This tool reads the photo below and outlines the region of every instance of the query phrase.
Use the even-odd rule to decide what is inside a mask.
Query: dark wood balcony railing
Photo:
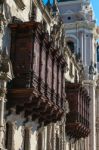
[[[67,97],[69,104],[70,111],[66,116],[66,130],[67,134],[74,138],[79,139],[79,138],[88,136],[89,132],[90,132],[89,127],[89,105],[90,99],[88,95],[87,91],[84,87],[83,88],[81,84],[73,83],[66,83],[66,91]]]
[[[54,48],[49,40],[50,39],[48,33],[45,33],[42,24],[40,23],[35,22],[31,21],[32,22],[27,22],[19,24],[10,24],[9,26],[11,30],[11,45],[10,56],[13,68],[13,70],[15,78],[11,81],[11,85],[9,89],[8,87],[8,95],[7,93],[8,101],[8,108],[12,107],[16,107],[19,112],[24,110],[26,115],[24,116],[32,115],[33,119],[37,118],[41,121],[48,122],[54,122],[60,120],[64,112],[65,87],[64,72],[66,65],[66,63],[63,55],[60,54],[58,49],[54,49]],[[20,107],[21,109],[18,108]]]

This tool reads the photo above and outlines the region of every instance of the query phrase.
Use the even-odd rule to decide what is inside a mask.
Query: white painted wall
[[[22,19],[22,21],[27,21],[29,20],[28,16],[29,18],[30,6],[30,0],[25,0],[23,1],[25,5],[25,9],[24,10],[20,10],[15,3],[14,0],[6,0],[6,2],[8,5],[10,9],[11,15],[12,16],[16,16],[18,18]],[[6,11],[6,10],[5,9],[5,11]]]
[[[35,132],[31,131],[30,142],[30,150],[36,150],[37,148],[37,131],[33,131]]]
[[[16,130],[14,132],[14,146],[15,150],[19,150],[23,149],[24,145],[24,127],[20,126],[19,125],[18,129],[16,125]]]

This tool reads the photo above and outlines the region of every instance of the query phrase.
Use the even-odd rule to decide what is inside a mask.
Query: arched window
[[[67,41],[67,45],[72,52],[73,54],[74,52],[74,42],[70,41]]]

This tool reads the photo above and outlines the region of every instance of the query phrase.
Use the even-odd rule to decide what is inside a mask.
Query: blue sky
[[[97,24],[99,25],[99,0],[91,0],[92,5],[94,10],[94,13],[96,17]]]
[[[42,1],[46,4],[48,0],[44,0]],[[53,3],[53,0],[50,0],[51,3]]]

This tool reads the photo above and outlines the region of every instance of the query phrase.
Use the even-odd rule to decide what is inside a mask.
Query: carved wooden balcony
[[[42,24],[40,23],[35,22],[31,21],[32,22],[27,22],[19,24],[10,24],[9,26],[11,30],[11,45],[10,56],[13,67],[13,71],[15,77],[8,86],[8,90],[7,99],[8,97],[7,109],[12,108],[16,108],[16,112],[19,113],[23,111],[25,112],[25,117],[29,116],[30,115],[32,116],[33,120],[38,118],[40,122],[41,121],[44,121],[46,125],[46,123],[55,122],[61,119],[62,116],[64,112],[65,87],[64,70],[66,66],[66,63],[63,56],[59,53],[59,51],[54,49],[54,48],[49,40],[48,33],[45,33]]]
[[[70,137],[78,139],[84,137],[88,136],[89,132],[90,134],[89,125],[89,105],[90,99],[88,95],[87,91],[84,87],[83,88],[81,84],[70,83],[66,83],[66,93],[69,104],[70,112],[67,114],[66,119],[66,131],[67,133]]]

